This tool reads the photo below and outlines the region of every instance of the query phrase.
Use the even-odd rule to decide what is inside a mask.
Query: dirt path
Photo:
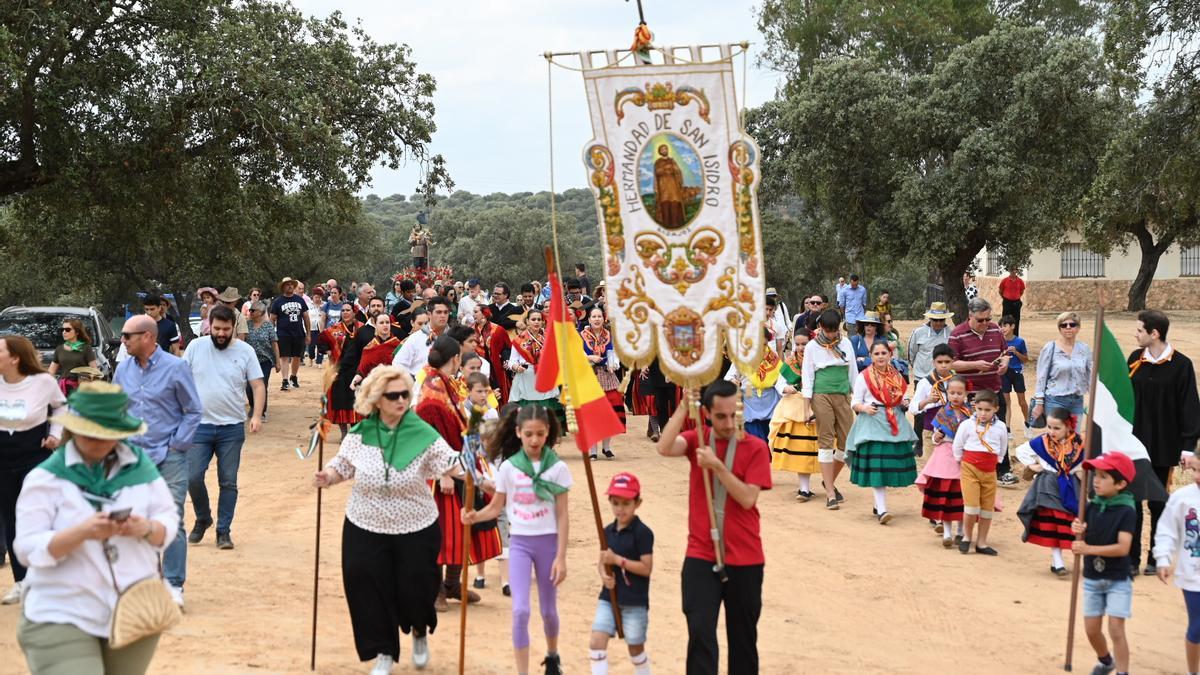
[[[1000,491],[1005,505],[991,535],[1000,557],[965,556],[944,548],[919,514],[920,496],[914,487],[890,492],[894,523],[882,528],[872,519],[870,491],[841,484],[848,500],[840,512],[825,512],[820,501],[795,503],[795,477],[776,472],[776,488],[760,497],[767,562],[759,643],[763,672],[888,673],[949,672],[996,673],[1052,673],[1062,665],[1070,583],[1050,575],[1048,550],[1020,543],[1015,511],[1025,488]],[[217,551],[211,538],[190,548],[185,622],[162,639],[152,671],[158,673],[298,673],[308,670],[315,494],[308,481],[317,461],[299,461],[292,448],[306,440],[308,419],[315,408],[317,369],[304,369],[300,392],[272,392],[270,423],[245,448],[241,471],[241,493],[233,531],[235,551]],[[597,482],[603,486],[617,470],[635,471],[645,488],[644,520],[657,534],[648,647],[657,673],[682,673],[687,631],[680,609],[679,572],[685,544],[686,462],[659,458],[644,436],[645,418],[631,418],[630,433],[614,443],[619,460],[595,465]],[[569,576],[560,592],[561,648],[568,673],[588,673],[587,639],[598,588],[595,566],[596,540],[579,457],[567,443],[561,449],[578,483],[572,494]],[[340,532],[347,487],[328,490],[324,500],[320,591],[318,670],[324,673],[361,673],[368,669],[356,659],[341,585]],[[1129,624],[1134,669],[1141,673],[1182,672],[1182,637],[1186,616],[1179,590],[1143,576],[1135,583],[1134,617]],[[491,565],[482,604],[470,608],[468,673],[512,673],[508,602],[499,592],[495,565]],[[431,639],[431,673],[457,673],[458,607],[454,604]],[[16,606],[0,608],[0,673],[24,672],[24,660],[15,642]],[[1200,356],[1195,320],[1171,330],[1181,352]],[[1051,320],[1028,322],[1024,332],[1035,352],[1054,332]],[[1094,661],[1080,624],[1075,638],[1076,672],[1087,672]],[[1125,348],[1132,347],[1132,318],[1123,315],[1110,322]],[[633,671],[617,643],[609,653],[615,674]],[[535,656],[540,653],[540,624],[535,611],[531,628]],[[398,672],[410,671],[407,641]],[[1087,319],[1082,333],[1090,343],[1092,324]],[[215,500],[215,471],[208,472]],[[906,338],[913,326],[900,326]]]

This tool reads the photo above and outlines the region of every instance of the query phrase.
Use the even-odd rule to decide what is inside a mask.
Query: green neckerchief
[[[105,475],[105,462],[102,461],[91,467],[84,461],[68,465],[65,456],[67,447],[73,447],[73,442],[69,442],[66,446],[56,449],[51,456],[40,464],[40,468],[79,487],[85,494],[111,499],[115,493],[126,487],[152,482],[161,476],[155,465],[139,447],[126,444],[136,457],[136,461],[123,466],[110,478]]]
[[[68,340],[63,343],[69,350],[76,351],[82,351],[85,343],[81,340]]]
[[[402,472],[406,467],[440,437],[438,431],[424,421],[414,412],[410,410],[403,415],[399,424],[395,429],[388,428],[382,421],[378,412],[374,413],[353,426],[351,432],[360,434],[364,445],[380,448],[385,463]],[[390,477],[390,468],[384,478]]]
[[[548,447],[543,447],[540,469],[536,473],[533,468],[532,461],[523,449],[508,460],[516,468],[526,475],[531,478],[536,496],[543,501],[554,501],[556,495],[566,492],[568,488],[540,477],[555,464],[561,461],[553,449]]]
[[[795,387],[796,386],[802,384],[802,378],[801,374],[795,370],[785,361],[780,365],[780,376],[789,384]]]
[[[1136,509],[1134,497],[1128,492],[1120,492],[1111,497],[1105,497],[1097,495],[1092,498],[1091,503],[1097,506],[1102,514],[1108,507],[1125,506]]]

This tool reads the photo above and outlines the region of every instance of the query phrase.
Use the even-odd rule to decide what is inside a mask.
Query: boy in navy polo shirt
[[[1009,397],[1010,393],[1015,392],[1018,404],[1026,426],[1028,426],[1029,410],[1025,396],[1026,388],[1023,371],[1023,365],[1029,361],[1028,349],[1024,339],[1016,335],[1017,321],[1014,317],[1006,315],[1001,320],[999,324],[1006,343],[1006,353],[1011,357],[1008,369],[1003,375],[1001,393],[1004,399],[1004,407],[1007,416],[1013,410]],[[1010,430],[1014,428],[1008,419],[1003,419]]]
[[[639,480],[632,473],[620,472],[613,477],[606,492],[615,520],[604,529],[608,548],[601,552],[598,568],[604,587],[601,591],[593,623],[590,644],[591,671],[593,675],[608,674],[607,643],[616,630],[609,589],[616,588],[624,636],[634,668],[635,675],[649,675],[650,667],[645,645],[647,631],[649,580],[653,564],[653,533],[635,514],[641,503]]]
[[[1135,500],[1127,488],[1136,475],[1132,459],[1119,452],[1108,452],[1097,458],[1083,462],[1084,468],[1095,472],[1092,483],[1096,495],[1087,506],[1085,523],[1077,519],[1072,524],[1072,532],[1084,535],[1084,539],[1073,543],[1072,552],[1084,555],[1083,568],[1084,616],[1086,636],[1099,657],[1091,675],[1108,675],[1115,670],[1122,675],[1128,673],[1130,654],[1124,623],[1131,617],[1132,587],[1129,553],[1136,525]],[[1106,614],[1109,618],[1108,625],[1113,648],[1110,655],[1103,631],[1103,619]]]

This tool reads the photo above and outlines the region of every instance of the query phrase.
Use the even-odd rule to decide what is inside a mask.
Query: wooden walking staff
[[[463,548],[461,577],[460,582],[460,629],[458,674],[465,675],[465,652],[467,615],[469,602],[467,600],[468,578],[470,569],[471,525],[464,523],[462,527]],[[464,460],[465,486],[463,505],[468,509],[473,508],[475,496],[474,466],[466,466]],[[470,462],[475,460],[474,452],[472,448]]]
[[[314,560],[312,628],[310,662],[310,670],[315,671],[317,624],[319,573],[321,519],[322,497],[323,489],[318,487],[316,507],[315,547]],[[324,433],[318,433],[318,471],[322,469],[324,465],[323,458],[324,452]]]
[[[1102,346],[1102,335],[1104,320],[1104,308],[1102,299],[1096,314],[1093,342],[1094,350],[1090,378],[1088,400],[1086,411],[1088,417],[1083,439],[1084,457],[1085,461],[1091,458],[1094,439],[1092,414],[1094,410],[1096,386]],[[1064,671],[1071,672],[1072,666],[1074,633],[1079,586],[1082,564],[1082,555],[1077,553],[1074,556],[1067,635],[1067,639]],[[1080,493],[1078,497],[1078,520],[1085,522],[1087,500],[1090,484],[1090,471],[1085,467],[1081,476]],[[1077,535],[1076,540],[1082,540],[1084,535]]]
[[[728,578],[724,563],[724,546],[717,520],[714,499],[711,472],[707,469],[702,468],[702,481],[704,485],[710,526],[710,535],[713,542],[716,561],[713,567],[713,572],[717,574],[722,583],[727,582]],[[689,410],[696,428],[698,446],[705,446],[704,427],[700,412],[700,398],[699,389],[689,388],[688,402]],[[728,442],[736,444],[738,440],[736,436]]]
[[[608,548],[591,462],[585,458],[583,463],[601,552]],[[577,421],[568,386],[564,382],[560,387],[562,401],[567,421],[567,431],[573,434],[578,431]],[[624,639],[623,628],[615,586],[608,590],[618,639]],[[544,256],[547,269],[548,283],[554,283],[556,272],[555,256],[551,247],[545,247]],[[555,335],[556,346],[561,359],[565,346],[561,332],[556,330]],[[569,321],[571,311],[564,301],[562,321]],[[608,572],[616,577],[617,569],[613,566],[608,566]]]

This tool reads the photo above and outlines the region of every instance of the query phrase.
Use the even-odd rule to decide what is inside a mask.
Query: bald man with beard
[[[156,321],[147,314],[129,317],[122,330],[121,338],[128,355],[116,368],[112,381],[122,387],[129,398],[129,413],[147,422],[147,433],[130,439],[131,443],[141,447],[150,459],[155,462],[172,495],[179,517],[178,534],[163,554],[163,573],[174,601],[182,608],[186,565],[187,544],[184,533],[184,503],[188,486],[188,452],[202,416],[202,405],[190,367],[183,359],[162,349],[157,342],[158,330]]]

